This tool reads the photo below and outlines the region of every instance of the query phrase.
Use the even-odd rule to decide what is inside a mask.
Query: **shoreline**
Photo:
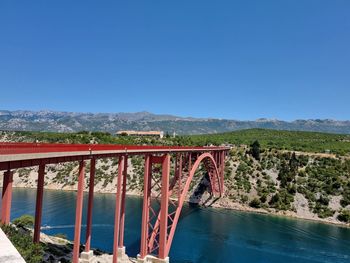
[[[236,211],[243,212],[254,213],[262,215],[276,216],[281,218],[301,220],[305,220],[309,222],[314,222],[346,228],[350,228],[350,223],[344,223],[339,221],[335,221],[327,219],[302,217],[298,215],[291,211],[268,211],[261,208],[254,208],[247,206],[240,204],[242,203],[231,202],[230,205],[224,205],[216,202],[206,207],[216,209],[222,209],[230,211]],[[44,188],[44,190],[76,192],[76,189],[66,189],[48,188]],[[142,193],[131,192],[127,192],[126,195],[130,197],[142,197]],[[13,188],[18,189],[37,189],[34,187],[23,187],[13,186]],[[109,192],[98,191],[93,194],[115,194],[115,192]],[[88,193],[88,189],[84,189],[84,193]],[[189,204],[188,200],[184,201]]]
[[[271,216],[287,219],[300,220],[304,220],[308,222],[320,223],[322,224],[331,225],[348,229],[350,228],[350,223],[336,222],[330,220],[318,218],[310,218],[299,216],[294,214],[293,215],[291,211],[278,211],[280,212],[267,211],[262,209],[258,209],[252,208],[248,206],[243,209],[242,209],[235,207],[228,207],[217,205],[219,206],[210,206],[210,207],[215,209],[232,210],[240,212],[255,213],[255,214]],[[292,214],[286,214],[283,212],[288,212]]]

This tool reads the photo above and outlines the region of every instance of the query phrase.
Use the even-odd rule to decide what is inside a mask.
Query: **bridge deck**
[[[119,154],[138,155],[148,153],[157,154],[170,153],[193,152],[202,152],[227,150],[227,147],[196,147],[174,146],[150,146],[128,145],[115,145],[93,144],[61,144],[55,143],[49,144],[37,143],[0,143],[0,170],[13,169],[28,166],[33,166],[41,163],[39,162],[52,163],[83,160],[87,159],[112,157]]]

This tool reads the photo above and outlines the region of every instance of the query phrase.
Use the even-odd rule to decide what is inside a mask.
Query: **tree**
[[[260,142],[259,144],[258,140],[255,140],[251,145],[251,153],[253,157],[257,160],[260,160]]]
[[[290,171],[295,172],[293,173],[297,173],[299,164],[298,159],[297,160],[295,152],[293,152],[289,161]]]

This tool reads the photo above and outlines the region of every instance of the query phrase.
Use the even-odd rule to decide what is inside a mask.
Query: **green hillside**
[[[216,145],[221,144],[232,144],[237,145],[244,144],[249,145],[257,139],[262,147],[263,148],[283,149],[295,151],[316,152],[328,152],[343,155],[350,153],[350,135],[333,134],[313,132],[291,131],[281,131],[265,129],[247,129],[249,130],[244,130],[225,133],[215,134],[196,135],[190,136],[192,142],[195,144],[207,145],[212,144]]]
[[[264,129],[251,129],[226,133],[188,136],[177,136],[173,138],[169,135],[162,139],[154,138],[123,136],[114,136],[108,133],[96,132],[62,133],[34,132],[0,132],[0,141],[25,142],[96,143],[158,145],[219,145],[223,144],[235,146],[230,150],[226,160],[225,173],[225,197],[231,202],[255,208],[267,209],[265,211],[287,211],[298,213],[302,216],[305,211],[319,218],[326,218],[350,223],[350,157],[350,136],[333,134],[310,132],[280,131]],[[69,189],[76,184],[76,177],[77,163],[72,162],[62,165],[50,166],[50,171],[56,175],[45,183],[56,184],[57,189]],[[110,187],[117,170],[110,172],[109,166],[116,168],[116,159],[102,159],[97,162],[95,184],[100,184],[103,189]],[[131,161],[132,172],[128,176],[128,190],[142,192],[143,186],[143,156],[132,156]],[[32,184],[28,183],[28,177],[30,180],[31,168],[17,170],[18,176],[23,184],[30,185],[35,184],[36,177],[32,178]],[[322,153],[328,152],[338,155],[310,154],[307,152]],[[301,151],[301,153],[293,153],[288,151]]]
[[[350,135],[333,134],[313,132],[291,131],[284,131],[264,129],[249,129],[245,130],[235,131],[226,133],[180,136],[173,138],[169,136],[163,139],[155,138],[143,138],[124,136],[118,137],[105,132],[86,132],[86,131],[75,133],[41,132],[0,132],[0,139],[5,137],[10,141],[44,142],[77,143],[124,144],[178,145],[219,145],[223,144],[242,145],[251,145],[254,141],[258,140],[262,149],[278,149],[296,151],[312,152],[323,153],[327,152],[342,155],[346,155],[350,153]]]

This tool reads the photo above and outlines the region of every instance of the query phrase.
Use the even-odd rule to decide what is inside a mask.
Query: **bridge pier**
[[[124,245],[123,247],[119,247],[118,250],[118,262],[125,263],[127,263],[131,262],[129,260],[128,254],[127,256]]]
[[[122,193],[123,175],[125,175],[125,156],[121,156],[119,157],[118,166],[117,189],[116,194],[116,205],[115,212],[114,233],[113,254],[113,258],[112,263],[117,263],[118,261],[119,248],[121,225],[121,212],[122,202],[121,197],[122,199]]]
[[[84,180],[84,172],[85,174],[84,168],[85,162],[80,160],[79,165],[78,188],[77,192],[76,205],[75,229],[74,237],[73,258],[73,263],[78,263],[79,261],[80,238],[81,232],[82,215],[83,201]]]
[[[124,162],[123,179],[121,199],[121,207],[120,222],[120,226],[118,248],[118,257],[119,255],[119,251],[124,251],[124,255],[125,253],[124,240],[124,234],[125,214],[125,203],[126,193],[127,173],[128,161],[128,157],[126,154],[124,157]]]
[[[84,263],[91,263],[94,261],[94,257],[93,252],[94,251],[90,250],[91,239],[92,217],[93,202],[94,188],[95,171],[96,159],[92,158],[90,162],[90,168],[89,187],[88,202],[87,213],[87,217],[86,236],[85,249],[80,255],[79,262]]]
[[[85,252],[89,252],[90,250],[91,237],[92,219],[93,200],[94,192],[94,187],[95,171],[95,167],[96,161],[94,157],[90,162],[90,169],[89,188],[88,200],[87,217],[86,237],[85,248]]]
[[[79,263],[93,263],[95,258],[93,254],[93,251],[91,250],[87,251],[84,251],[80,253]]]
[[[1,218],[1,222],[4,224],[9,224],[10,220],[11,209],[12,195],[12,194],[13,172],[10,170],[8,170],[4,172],[3,184],[2,197],[2,201]]]
[[[43,193],[44,189],[44,184],[45,168],[45,164],[41,164],[43,165],[39,165],[38,176],[37,186],[36,205],[35,218],[34,231],[33,242],[35,243],[39,243],[40,239],[40,232],[42,216]]]
[[[137,255],[137,263],[169,263],[170,261],[169,262],[169,257],[164,258],[166,259],[161,259],[151,255],[147,255],[144,257],[142,259],[140,255]]]

